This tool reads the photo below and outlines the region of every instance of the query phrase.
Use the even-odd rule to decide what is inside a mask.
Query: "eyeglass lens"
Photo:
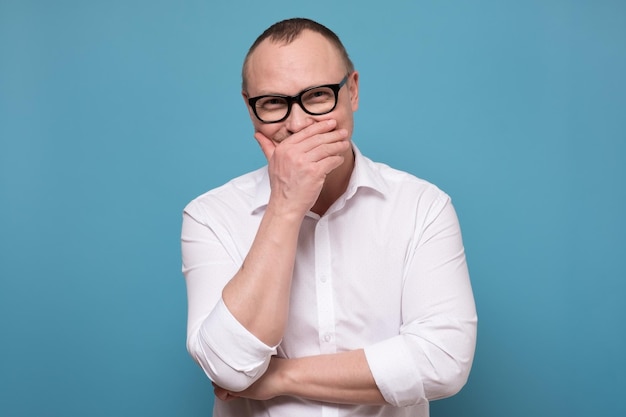
[[[318,115],[324,114],[330,112],[335,105],[336,98],[335,93],[332,88],[323,86],[306,91],[302,94],[300,102],[304,110],[310,113]],[[289,110],[289,99],[278,96],[269,96],[259,99],[256,103],[256,113],[261,120],[268,122],[280,120],[284,118]]]

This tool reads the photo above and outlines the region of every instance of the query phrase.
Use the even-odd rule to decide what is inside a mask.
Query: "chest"
[[[398,334],[401,323],[401,300],[406,261],[412,245],[412,234],[408,228],[376,218],[361,218],[354,221],[338,222],[323,218],[316,221],[311,219],[303,224],[298,243],[298,254],[295,262],[288,330],[283,343],[285,348],[293,351],[288,356],[298,356],[358,348]]]

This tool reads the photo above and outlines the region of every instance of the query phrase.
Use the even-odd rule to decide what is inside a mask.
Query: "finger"
[[[270,160],[274,152],[276,146],[273,141],[268,138],[260,132],[255,132],[254,137],[258,143],[262,150],[265,156],[268,161]]]
[[[348,132],[344,128],[339,130],[319,135],[300,145],[302,151],[306,153],[310,161],[316,162],[329,156],[344,154],[351,147],[351,143],[348,138]]]
[[[343,155],[334,155],[323,159],[318,162],[320,171],[327,175],[335,169],[342,165],[345,159]]]
[[[351,147],[350,142],[345,140],[334,142],[321,144],[316,146],[309,150],[307,154],[310,161],[315,162],[321,161],[326,158],[334,156],[339,156],[344,154]]]
[[[214,387],[214,393],[215,397],[225,401],[227,396],[227,392],[225,390],[218,387]]]
[[[305,153],[314,152],[319,148],[325,149],[330,146],[333,149],[339,148],[341,150],[345,150],[346,147],[349,146],[348,133],[347,129],[339,129],[326,133],[318,134],[308,138],[297,145]],[[330,154],[337,153],[331,150]]]
[[[216,398],[218,398],[223,401],[229,401],[237,398],[228,391],[224,389],[214,385],[214,393]]]
[[[317,122],[294,134],[288,137],[285,141],[288,141],[294,144],[302,142],[316,135],[333,131],[337,125],[337,121],[333,119],[323,120],[324,121]]]

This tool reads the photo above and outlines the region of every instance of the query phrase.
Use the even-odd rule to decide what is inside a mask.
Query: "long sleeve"
[[[472,363],[475,348],[477,320],[475,307],[458,220],[449,198],[443,193],[433,203],[419,230],[408,258],[402,293],[402,322],[399,335],[370,346],[365,349],[367,360],[381,393],[389,403],[398,406],[405,406],[453,395],[461,389],[467,380]]]
[[[309,364],[301,372],[323,373],[318,360],[340,360],[362,350],[373,381],[388,405],[374,405],[370,402],[338,405],[310,392],[280,396],[264,401],[241,398],[231,401],[216,401],[216,415],[282,415],[315,416],[328,408],[339,416],[362,415],[393,417],[428,416],[428,401],[453,395],[466,383],[473,359],[476,339],[477,318],[458,219],[449,197],[435,186],[411,175],[368,160],[355,149],[355,169],[346,192],[322,217],[308,212],[300,227],[291,285],[287,327],[278,346],[267,346],[240,324],[222,301],[222,290],[239,271],[254,242],[265,212],[270,188],[265,171],[260,170],[247,174],[195,199],[185,209],[182,234],[183,270],[187,282],[189,315],[187,344],[189,352],[214,382],[233,392],[242,391],[265,374],[273,356],[291,364]]]
[[[221,228],[217,222],[211,227],[203,220],[197,220],[205,217],[197,214],[202,209],[193,203],[186,208],[183,218],[181,241],[182,245],[183,273],[186,280],[188,296],[188,314],[187,349],[194,360],[199,364],[210,379],[222,387],[236,391],[243,390],[260,377],[267,368],[270,359],[276,352],[276,347],[267,346],[244,328],[230,313],[221,298],[222,289],[239,268],[243,259],[237,247],[231,243],[229,234],[223,230],[220,237],[214,229]]]

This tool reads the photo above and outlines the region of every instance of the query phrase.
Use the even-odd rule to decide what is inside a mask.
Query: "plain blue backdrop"
[[[249,45],[272,22],[297,15],[314,18],[334,29],[343,40],[361,75],[361,100],[354,140],[366,155],[431,181],[451,195],[460,217],[479,314],[479,339],[471,380],[457,397],[432,403],[432,416],[512,417],[545,416],[624,416],[626,381],[626,240],[626,2],[609,0],[309,2],[279,1],[168,1],[162,0],[56,1],[0,0],[0,417],[210,416],[213,399],[211,385],[185,351],[186,293],[180,266],[179,235],[182,209],[194,196],[264,164],[240,92],[240,66]]]

